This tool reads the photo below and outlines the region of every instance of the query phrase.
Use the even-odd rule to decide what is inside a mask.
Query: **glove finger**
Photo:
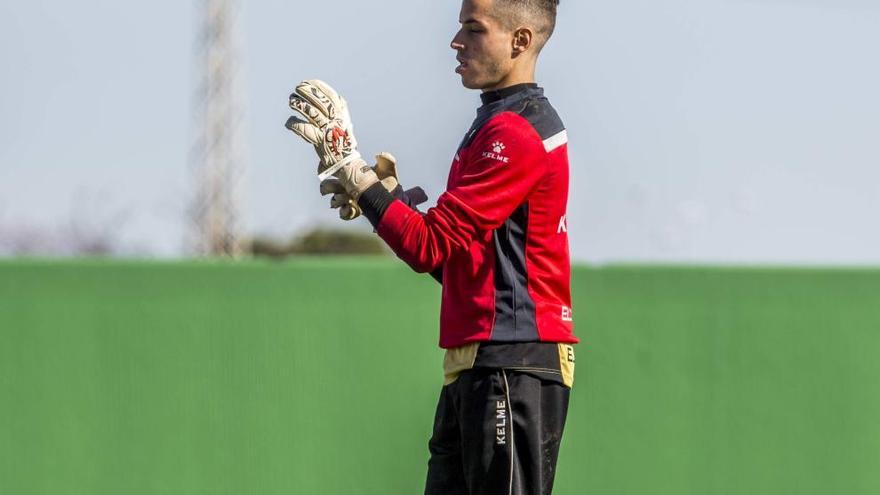
[[[321,91],[325,95],[330,98],[334,100],[342,100],[342,98],[335,89],[323,80],[315,79],[302,81],[301,86],[309,85],[314,87]]]
[[[376,164],[374,170],[377,175],[380,179],[384,179],[390,177],[397,179],[396,162],[396,158],[391,153],[383,152],[375,156],[376,160]]]
[[[329,119],[335,119],[340,113],[340,106],[344,106],[344,99],[342,102],[337,92],[327,84],[319,80],[307,80],[300,83],[295,90],[298,95],[310,103],[322,109]]]
[[[305,81],[319,90],[335,105],[335,113],[329,115],[331,119],[337,119],[347,123],[346,131],[352,131],[350,111],[347,100],[328,84],[326,82],[319,80],[308,80],[310,81]]]
[[[285,127],[292,131],[305,140],[314,145],[318,145],[323,139],[323,135],[319,129],[310,123],[293,116],[286,121]]]
[[[326,179],[320,183],[320,192],[322,196],[330,194],[345,193],[345,188],[337,178],[332,177],[327,179]]]
[[[357,142],[354,135],[351,117],[347,102],[344,97],[340,95],[328,84],[320,80],[306,80],[298,86],[296,91],[303,98],[309,102],[320,107],[326,108],[325,113],[331,121],[336,121],[341,123],[350,140],[353,148],[357,148]]]
[[[322,95],[335,103],[337,107],[344,106],[344,100],[334,88],[324,81],[317,79],[310,80],[302,81],[301,86],[310,86],[322,94]]]
[[[362,213],[360,209],[357,205],[352,204],[348,204],[341,207],[339,211],[339,216],[342,220],[349,221],[354,219],[361,215]]]
[[[338,208],[352,203],[351,197],[346,193],[337,193],[332,196],[330,203],[331,208]]]
[[[300,113],[307,118],[310,123],[319,128],[323,128],[329,123],[330,119],[324,114],[320,108],[313,105],[297,95],[291,95],[289,104],[292,109]]]

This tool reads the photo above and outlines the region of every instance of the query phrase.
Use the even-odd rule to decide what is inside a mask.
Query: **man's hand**
[[[376,156],[376,164],[372,168],[385,189],[395,197],[402,200],[409,206],[414,207],[426,201],[427,197],[422,189],[418,187],[404,191],[399,183],[396,167],[396,158],[388,152],[383,152]],[[339,208],[339,218],[347,221],[357,218],[362,212],[356,201],[350,197],[337,179],[329,178],[320,183],[320,191],[322,195],[332,194],[330,205],[334,209]]]
[[[329,178],[322,181],[320,185],[320,191],[322,195],[332,194],[330,204],[333,209],[339,208],[339,217],[344,220],[352,220],[361,215],[361,210],[357,203],[347,192],[338,179]],[[376,164],[371,168],[388,192],[393,194],[399,185],[396,169],[396,158],[388,152],[383,152],[376,156]]]
[[[331,176],[335,176],[347,194],[355,201],[369,187],[380,180],[374,171],[363,160],[357,150],[357,145],[346,101],[324,82],[317,80],[308,80],[299,84],[289,99],[290,107],[305,116],[307,120],[292,117],[286,122],[286,127],[314,146],[320,159],[319,178],[324,181]]]

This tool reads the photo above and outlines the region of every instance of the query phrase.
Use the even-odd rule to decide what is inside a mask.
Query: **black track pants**
[[[558,381],[542,379],[527,372],[504,369],[476,368],[462,372],[456,381],[442,389],[436,413],[433,435],[429,443],[430,456],[425,495],[547,495],[552,491],[557,458],[568,406],[570,389]]]

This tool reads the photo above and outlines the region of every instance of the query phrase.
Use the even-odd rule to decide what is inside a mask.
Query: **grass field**
[[[286,263],[184,263],[0,261],[0,494],[142,495],[147,494],[421,494],[433,410],[442,380],[437,335],[439,287],[430,277],[416,275],[394,260],[305,259]],[[575,320],[580,338],[576,382],[557,475],[557,494],[880,494],[880,270],[758,269],[663,267],[581,268],[574,271]],[[342,289],[350,291],[343,305],[333,304]]]

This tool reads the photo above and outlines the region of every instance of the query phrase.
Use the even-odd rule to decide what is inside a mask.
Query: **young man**
[[[288,127],[315,146],[321,159],[322,184],[322,193],[335,193],[331,202],[347,220],[363,213],[394,252],[417,272],[429,272],[442,282],[440,345],[447,350],[444,362],[445,383],[437,406],[425,494],[550,494],[574,371],[572,319],[566,209],[568,190],[567,138],[564,126],[533,78],[538,55],[554,30],[558,0],[463,0],[459,21],[462,27],[451,42],[460,64],[456,69],[465,87],[483,91],[477,117],[455,155],[449,175],[447,190],[425,214],[415,209],[418,195],[398,185],[393,157],[380,154],[376,167],[368,168],[358,153],[345,101],[321,81],[304,81],[291,97],[291,106],[308,118],[288,120]]]

